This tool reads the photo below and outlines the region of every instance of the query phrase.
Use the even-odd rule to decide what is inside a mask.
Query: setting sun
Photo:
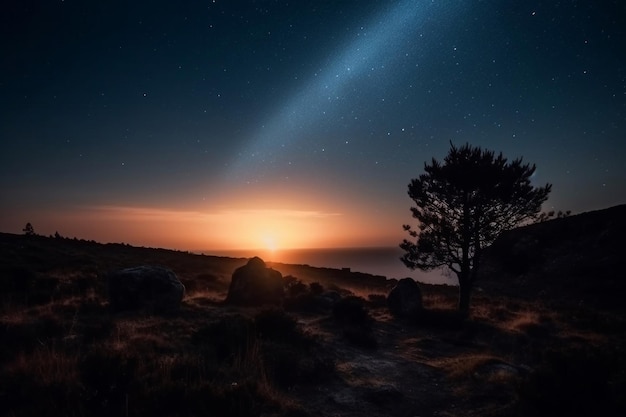
[[[265,247],[268,251],[274,252],[278,249],[278,245],[276,237],[272,234],[268,234],[263,236],[262,240]]]

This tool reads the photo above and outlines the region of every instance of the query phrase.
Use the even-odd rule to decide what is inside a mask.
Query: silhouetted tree
[[[34,228],[30,222],[28,222],[22,230],[26,236],[34,236],[35,234]]]
[[[426,271],[441,267],[447,267],[457,275],[459,286],[459,309],[465,313],[469,312],[470,294],[478,273],[483,248],[492,243],[502,231],[513,228],[520,224],[533,221],[538,215],[551,190],[551,183],[541,187],[533,187],[530,180],[536,170],[535,165],[523,164],[521,158],[510,162],[501,154],[495,157],[494,152],[467,144],[459,148],[451,144],[451,148],[442,163],[433,158],[431,164],[425,163],[424,173],[408,185],[408,194],[417,206],[411,208],[412,214],[419,222],[419,230],[413,230],[410,225],[404,225],[404,229],[417,241],[404,240],[399,246],[407,252],[400,258],[407,267]]]

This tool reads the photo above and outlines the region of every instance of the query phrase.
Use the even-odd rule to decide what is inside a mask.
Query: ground
[[[456,287],[423,285],[425,313],[411,321],[391,317],[384,300],[393,282],[344,271],[278,264],[269,265],[302,284],[284,306],[247,308],[224,304],[231,273],[248,260],[210,257],[178,252],[59,239],[2,235],[0,241],[0,264],[2,292],[0,307],[1,366],[0,397],[4,416],[53,415],[115,415],[334,416],[461,416],[620,415],[624,410],[626,320],[623,313],[507,297],[476,291],[469,318],[456,314]],[[157,316],[148,312],[110,312],[106,298],[106,270],[155,262],[173,269],[188,289],[179,311]],[[312,282],[343,296],[344,310],[314,300]]]

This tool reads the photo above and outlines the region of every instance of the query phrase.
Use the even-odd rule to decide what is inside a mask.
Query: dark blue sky
[[[547,207],[578,212],[626,203],[626,4],[620,1],[290,1],[58,1],[16,1],[1,14],[0,118],[1,230],[17,232],[29,220],[45,234],[60,230],[64,234],[137,243],[185,246],[184,239],[172,243],[156,232],[144,239],[147,230],[182,217],[190,229],[202,222],[209,245],[220,246],[220,231],[211,236],[212,225],[227,216],[252,218],[256,223],[275,222],[274,231],[259,232],[290,245],[380,245],[395,244],[404,237],[401,225],[411,221],[406,187],[431,157],[443,158],[451,143],[480,145],[537,164],[536,184],[554,183]],[[296,234],[299,223],[318,218],[320,230],[341,235],[300,241],[280,237],[281,220]],[[133,229],[130,213],[144,214],[145,228]],[[342,219],[344,229],[319,219]]]

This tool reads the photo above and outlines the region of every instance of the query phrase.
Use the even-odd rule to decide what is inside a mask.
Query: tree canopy
[[[531,180],[536,170],[535,165],[526,164],[519,158],[509,162],[503,155],[467,144],[459,148],[451,144],[449,152],[442,163],[433,158],[430,163],[425,163],[423,175],[411,180],[407,193],[416,205],[411,208],[412,216],[420,222],[417,230],[406,224],[404,228],[415,241],[405,239],[399,246],[407,252],[400,258],[406,266],[412,269],[430,270],[441,267],[447,267],[457,275],[459,283],[459,309],[469,311],[470,292],[479,270],[482,249],[493,242],[501,232],[537,219],[542,206],[551,190],[551,183],[541,187],[532,186]]]

